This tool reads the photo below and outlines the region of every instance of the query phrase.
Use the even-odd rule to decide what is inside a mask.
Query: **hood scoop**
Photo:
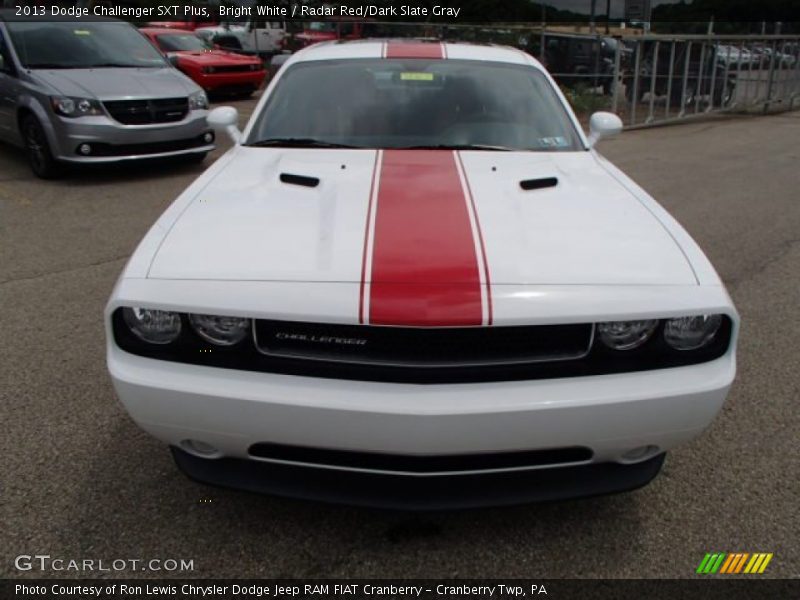
[[[319,178],[312,177],[288,173],[281,173],[279,177],[280,181],[285,184],[294,185],[305,187],[314,188],[318,186],[320,182]]]
[[[558,186],[558,179],[555,177],[549,177],[545,178],[539,178],[522,180],[519,184],[523,191],[528,191],[553,187]]]

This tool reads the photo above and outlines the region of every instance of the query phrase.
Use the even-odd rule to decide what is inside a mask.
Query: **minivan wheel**
[[[56,177],[62,173],[61,165],[53,158],[45,132],[38,120],[32,116],[27,116],[22,120],[21,129],[25,143],[28,156],[29,163],[35,175],[41,178],[47,179]]]

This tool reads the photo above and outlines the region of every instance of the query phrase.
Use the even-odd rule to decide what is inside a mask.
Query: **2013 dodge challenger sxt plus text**
[[[418,41],[369,41],[315,45],[292,56],[269,86],[243,132],[232,107],[212,110],[208,121],[237,143],[175,200],[145,236],[123,271],[107,306],[108,365],[117,394],[136,423],[170,446],[178,466],[195,480],[275,494],[381,506],[443,508],[552,499],[628,490],[648,483],[661,469],[666,451],[699,435],[720,409],[735,375],[736,310],[713,267],[693,240],[651,197],[593,149],[597,140],[620,131],[620,119],[609,112],[593,114],[587,137],[552,79],[534,59],[512,48]]]

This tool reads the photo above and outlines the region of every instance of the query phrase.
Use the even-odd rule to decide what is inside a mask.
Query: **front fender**
[[[24,92],[18,99],[17,104],[17,126],[16,131],[19,143],[24,144],[20,126],[24,113],[31,113],[37,118],[46,134],[48,142],[51,148],[57,148],[57,138],[54,126],[52,120],[54,116],[50,108],[44,105],[40,99],[28,92]]]

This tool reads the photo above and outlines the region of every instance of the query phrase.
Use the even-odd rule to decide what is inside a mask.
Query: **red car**
[[[368,36],[364,30],[366,23],[359,21],[346,21],[334,19],[324,21],[310,22],[305,23],[303,32],[295,35],[295,39],[300,48],[305,47],[320,42],[334,40],[351,40],[360,39]]]
[[[146,23],[148,27],[153,27],[192,31],[199,27],[210,26],[215,26],[219,24],[216,20],[199,17],[194,17],[190,19],[175,21],[158,21]]]
[[[213,47],[190,32],[163,28],[143,28],[139,30],[160,50],[169,56],[176,56],[178,68],[209,93],[234,93],[248,95],[260,87],[266,76],[264,65],[259,58],[232,53]]]

